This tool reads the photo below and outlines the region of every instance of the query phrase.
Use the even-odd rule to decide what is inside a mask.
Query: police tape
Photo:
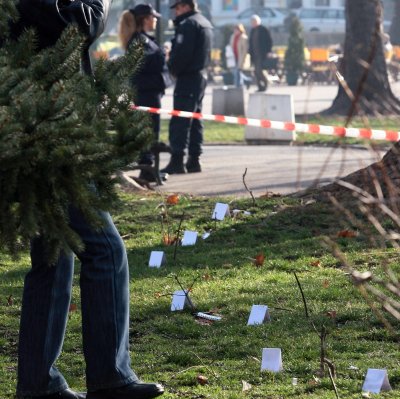
[[[273,121],[265,119],[259,119],[240,117],[217,115],[175,110],[168,110],[160,108],[149,107],[132,105],[132,109],[157,114],[161,114],[179,117],[212,121],[235,124],[289,131],[295,131],[299,133],[306,133],[326,135],[342,137],[357,138],[369,140],[383,140],[395,142],[400,140],[400,132],[396,131],[360,128],[349,128],[343,127],[289,122]]]

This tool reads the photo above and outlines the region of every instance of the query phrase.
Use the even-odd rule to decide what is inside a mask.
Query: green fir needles
[[[31,30],[25,32],[17,42],[7,39],[0,49],[0,156],[0,246],[14,255],[30,240],[41,234],[47,246],[50,259],[55,259],[60,249],[82,250],[82,244],[77,234],[68,225],[68,207],[73,206],[78,208],[89,222],[99,227],[97,215],[98,210],[107,210],[117,197],[115,189],[115,173],[134,160],[138,153],[153,137],[149,117],[143,113],[131,111],[130,104],[133,94],[127,82],[139,65],[142,53],[141,48],[136,48],[114,61],[98,60],[93,77],[83,75],[80,71],[80,61],[83,39],[75,27],[69,27],[54,47],[37,52],[35,32]],[[2,0],[2,8],[7,3],[12,11],[11,2]],[[0,27],[5,27],[4,18],[0,18]]]

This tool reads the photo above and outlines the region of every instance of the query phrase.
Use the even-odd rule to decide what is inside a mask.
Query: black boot
[[[185,173],[185,171],[183,163],[183,153],[182,155],[172,154],[169,162],[167,166],[159,171],[162,173],[175,174],[181,174]]]
[[[118,388],[106,389],[92,392],[88,392],[87,399],[151,399],[163,394],[164,392],[164,388],[162,385],[154,383],[145,383],[139,382],[137,383],[132,383],[122,387]]]
[[[80,393],[73,391],[69,389],[65,389],[65,390],[51,394],[38,396],[17,396],[18,399],[85,399],[86,397],[86,393]]]
[[[189,156],[186,165],[186,169],[188,173],[197,173],[202,171],[201,166],[201,164],[198,156]]]

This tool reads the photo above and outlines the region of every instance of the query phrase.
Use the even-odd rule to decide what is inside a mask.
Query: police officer
[[[207,82],[206,77],[206,68],[209,64],[211,47],[212,27],[211,23],[198,11],[196,2],[192,0],[178,0],[170,7],[175,10],[176,17],[174,21],[175,27],[175,35],[173,39],[168,65],[170,72],[176,79],[176,84],[174,92],[174,109],[195,112],[201,112],[204,94]],[[186,173],[183,161],[186,148],[188,148],[188,158],[185,166],[188,173],[202,172],[199,158],[202,152],[203,132],[203,125],[201,121],[196,119],[181,118],[173,116],[169,126],[169,138],[171,149],[171,157],[167,166],[160,172],[172,174]]]
[[[131,46],[143,46],[143,56],[141,65],[139,69],[131,79],[131,83],[136,89],[136,95],[135,102],[137,105],[157,108],[161,108],[161,99],[170,79],[165,59],[165,54],[164,50],[160,48],[150,33],[156,29],[157,21],[161,16],[150,4],[138,4],[133,9],[125,10],[121,15],[118,28],[119,37],[122,47],[125,51]],[[152,165],[154,161],[155,157],[151,150],[142,151],[139,161],[139,165]],[[154,138],[154,144],[159,141],[160,125],[160,114],[152,114]],[[156,176],[148,169],[142,169],[139,176],[140,179],[150,182],[156,181]]]

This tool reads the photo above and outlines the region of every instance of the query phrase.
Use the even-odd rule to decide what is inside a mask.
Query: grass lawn
[[[205,129],[204,138],[205,144],[225,144],[244,143],[244,126],[224,123],[204,121]],[[353,121],[349,127],[368,128],[375,129],[400,131],[400,117],[381,117],[367,120],[357,117]],[[316,134],[298,134],[297,141],[300,144],[320,144],[324,145],[335,144],[367,144],[366,140],[347,138],[342,138],[334,136],[327,136]],[[300,121],[303,123],[316,124],[332,126],[344,126],[345,122],[345,118],[337,117],[333,118],[319,117],[310,117],[309,119]],[[164,119],[161,124],[161,133],[160,137],[163,142],[168,142],[168,121]],[[377,142],[376,144],[383,146],[389,146],[390,142]]]
[[[334,363],[337,373],[336,383],[340,398],[360,398],[362,382],[368,368],[386,368],[394,391],[380,395],[385,398],[400,398],[400,352],[398,340],[384,329],[347,277],[340,264],[321,243],[321,236],[331,236],[360,270],[371,269],[378,273],[382,260],[387,258],[394,270],[399,271],[399,253],[372,247],[362,231],[355,238],[337,238],[337,233],[347,227],[331,208],[317,203],[302,206],[297,200],[286,198],[258,199],[255,207],[250,200],[226,198],[218,200],[230,203],[230,208],[250,211],[251,215],[225,219],[217,223],[210,218],[217,199],[182,197],[177,205],[168,206],[167,213],[171,232],[176,229],[184,212],[183,229],[201,232],[212,229],[211,236],[190,247],[177,247],[177,260],[173,259],[174,247],[162,244],[161,217],[163,197],[158,194],[137,195],[121,193],[122,203],[113,213],[115,221],[127,245],[131,271],[131,318],[130,335],[133,366],[143,380],[164,382],[167,391],[164,398],[208,398],[212,399],[261,398],[265,399],[302,398],[326,399],[336,397],[328,376],[318,377],[320,346],[319,338],[311,326],[312,320],[319,329],[324,324],[327,329],[327,357]],[[27,253],[17,263],[0,253],[0,398],[13,398],[16,381],[16,357],[18,324],[24,273],[30,268]],[[57,364],[73,388],[85,389],[84,366],[80,334],[79,265],[76,266],[73,301],[77,308],[70,315],[64,350]],[[214,311],[222,316],[222,320],[211,324],[200,324],[192,315],[190,309],[179,312],[170,312],[171,294],[180,288],[176,276],[186,289],[194,282],[190,295],[197,309],[203,311]],[[262,347],[282,348],[283,373],[260,372]],[[270,307],[271,322],[258,326],[246,326],[252,304],[264,304]],[[151,250],[164,250],[168,263],[159,269],[147,267]],[[311,316],[307,320],[299,290],[294,277],[294,270],[300,279]],[[263,265],[257,267],[252,259],[261,253],[266,256]],[[242,393],[242,380],[252,385],[250,390]],[[206,376],[208,383],[202,386],[198,381],[198,375]],[[294,377],[298,378],[298,386],[291,385]]]

